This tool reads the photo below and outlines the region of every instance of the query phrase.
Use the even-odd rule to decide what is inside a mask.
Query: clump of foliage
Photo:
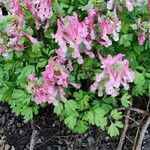
[[[133,104],[131,100],[133,96],[148,96],[150,89],[150,70],[149,66],[150,34],[150,25],[149,10],[150,4],[144,0],[131,2],[131,0],[121,1],[123,0],[111,0],[107,1],[99,0],[74,0],[70,1],[66,0],[43,0],[39,1],[25,0],[8,0],[1,2],[0,13],[0,100],[9,104],[13,112],[17,115],[21,115],[28,121],[38,114],[39,109],[48,105],[54,105],[53,110],[58,116],[67,126],[71,130],[78,133],[83,133],[88,129],[90,125],[94,125],[103,130],[107,130],[111,137],[119,135],[119,128],[123,128],[122,117],[122,113],[116,108],[123,107],[127,108]],[[7,9],[7,13],[4,13],[3,8]]]

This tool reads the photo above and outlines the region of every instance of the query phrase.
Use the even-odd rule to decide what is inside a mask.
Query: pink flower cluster
[[[56,42],[58,43],[59,47],[56,51],[58,55],[50,58],[50,62],[46,67],[44,72],[42,73],[42,77],[43,83],[39,83],[37,78],[33,75],[28,75],[28,88],[27,86],[28,91],[32,93],[35,98],[35,102],[38,104],[44,102],[52,103],[55,107],[58,103],[57,99],[58,95],[62,101],[66,101],[65,95],[64,88],[68,88],[68,85],[71,85],[78,89],[81,87],[75,83],[70,83],[68,80],[69,73],[72,71],[72,64],[70,60],[67,55],[68,53],[68,49],[71,48],[73,52],[72,53],[72,58],[76,59],[79,65],[83,63],[82,53],[83,53],[92,58],[96,57],[92,51],[92,42],[96,41],[102,45],[106,47],[112,46],[112,41],[111,36],[115,42],[119,40],[119,34],[121,26],[121,21],[117,17],[116,10],[115,8],[113,13],[114,19],[102,17],[99,13],[92,9],[89,9],[87,17],[83,21],[79,21],[77,14],[74,12],[72,16],[68,16],[64,18],[58,19],[57,24],[57,29],[56,33],[52,35]],[[98,95],[101,96],[103,95],[103,89],[105,88],[106,93],[112,96],[116,96],[119,95],[117,91],[121,85],[127,90],[129,87],[128,83],[133,81],[134,77],[134,73],[129,69],[129,62],[125,58],[123,61],[123,53],[113,57],[110,55],[105,59],[101,59],[102,66],[100,67],[103,69],[102,73],[97,75],[95,83],[91,87],[91,91],[94,92],[98,89]],[[113,7],[113,0],[109,3],[109,8]],[[95,30],[98,24],[98,31]],[[68,62],[66,66],[67,60]]]
[[[36,28],[39,29],[43,22],[46,23],[45,29],[47,29],[49,26],[49,19],[52,11],[51,6],[51,0],[25,0],[25,3],[27,7],[32,13],[35,20]]]
[[[51,103],[56,106],[58,103],[59,102],[55,99],[58,95],[62,101],[64,101],[66,100],[65,95],[63,88],[67,88],[69,83],[68,84],[68,80],[67,80],[69,72],[72,70],[72,66],[70,60],[68,63],[67,67],[61,63],[57,56],[55,57],[50,58],[50,62],[49,63],[46,67],[44,72],[42,74],[43,83],[39,84],[38,82],[37,84],[37,79],[34,74],[33,76],[32,74],[28,76],[29,83],[27,88],[29,92],[31,92],[35,98],[35,101],[37,104],[46,102]],[[76,87],[76,88],[80,88],[81,87],[77,84],[73,83],[70,84]]]
[[[120,86],[123,86],[127,91],[129,88],[128,82],[133,82],[134,76],[134,72],[129,69],[129,64],[128,60],[124,59],[123,61],[123,54],[119,54],[113,57],[110,55],[108,55],[106,59],[102,59],[101,61],[102,65],[101,67],[103,70],[101,74],[96,75],[96,81],[91,85],[90,89],[93,93],[94,92],[97,90],[98,90],[98,96],[100,96],[100,98],[103,94],[103,90],[105,89],[105,92],[109,95],[113,96],[114,97],[118,95],[118,90]]]
[[[94,58],[94,55],[92,51],[92,41],[96,41],[105,46],[105,47],[109,47],[112,43],[111,39],[107,36],[112,35],[115,42],[119,40],[119,34],[121,26],[121,21],[117,18],[116,14],[114,14],[115,18],[114,20],[108,19],[104,19],[104,17],[100,17],[100,16],[95,10],[91,9],[88,10],[88,15],[85,19],[85,20],[81,22],[79,21],[76,13],[73,14],[73,16],[68,16],[64,18],[59,19],[57,23],[57,31],[55,35],[53,35],[53,38],[55,38],[55,41],[58,42],[59,47],[57,50],[57,54],[63,62],[64,61],[65,61],[67,56],[68,48],[68,44],[73,50],[72,57],[77,60],[78,63],[81,64],[83,63],[83,59],[81,55],[81,53],[85,53],[87,55],[92,58]],[[97,37],[96,38],[95,23],[95,22],[97,18],[99,29],[99,36]]]
[[[19,44],[18,41],[21,37],[20,33],[19,32],[22,26],[23,22],[23,16],[21,8],[19,4],[18,0],[7,0],[8,3],[10,7],[10,11],[11,15],[16,17],[17,21],[16,19],[16,22],[9,24],[9,25],[6,30],[7,34],[10,38],[9,40],[10,40],[7,45],[9,47],[10,47],[15,50],[19,50],[23,49],[23,44]]]
[[[143,45],[146,39],[145,35],[144,34],[140,34],[138,37],[138,39],[139,45]]]
[[[132,0],[125,0],[125,3],[127,8],[129,12],[133,10],[133,4]]]
[[[73,50],[72,57],[76,59],[79,64],[83,64],[83,60],[81,54],[83,52],[90,57],[94,58],[94,54],[91,51],[91,46],[92,42],[91,39],[95,38],[93,27],[95,12],[91,10],[89,10],[89,15],[85,20],[85,21],[80,22],[76,13],[73,14],[73,16],[68,16],[64,18],[59,19],[57,23],[57,31],[55,35],[52,36],[54,37],[56,42],[58,42],[59,46],[60,46],[58,50],[57,51],[58,56],[60,56],[61,61],[65,61],[67,54],[68,49],[67,45],[69,44],[69,45]]]
[[[146,36],[147,38],[150,34],[148,30],[149,30],[149,26],[148,28],[149,25],[147,25],[147,27],[143,27],[146,25],[142,25],[144,24],[142,23],[140,18],[136,20],[136,24],[135,24],[138,31],[138,41],[139,45],[143,45],[146,39]],[[150,22],[147,23],[150,24]],[[148,35],[145,34],[148,33]]]
[[[10,48],[14,50],[19,51],[24,49],[24,44],[19,43],[19,40],[23,37],[25,37],[30,40],[32,44],[34,44],[38,42],[38,41],[29,34],[22,31],[23,21],[24,18],[23,13],[21,9],[21,7],[18,0],[7,0],[7,4],[8,3],[10,8],[9,10],[10,14],[8,15],[11,15],[13,17],[14,21],[8,23],[7,28],[6,26],[6,31],[8,38],[9,36],[9,40],[7,44],[8,45],[1,45],[0,49],[0,54],[4,56],[8,55],[7,49]],[[0,10],[0,19],[5,16],[2,15],[2,10]]]
[[[114,21],[109,19],[104,19],[103,17],[99,17],[99,25],[102,31],[101,32],[101,38],[102,39],[98,40],[100,44],[106,46],[104,47],[108,47],[112,45],[112,42],[110,38],[109,39],[109,35],[112,35],[114,41],[119,41],[119,34],[121,27],[121,21],[118,21],[120,20],[116,18]]]
[[[144,0],[125,0],[124,3],[125,1],[125,5],[127,9],[129,12],[132,11],[133,11],[135,5],[136,6],[141,6],[143,1]],[[107,3],[107,9],[112,10],[113,8],[113,6],[114,8],[117,3],[117,1],[112,0],[108,0]],[[118,4],[120,5],[119,2]],[[149,1],[150,0],[148,0],[148,1]]]

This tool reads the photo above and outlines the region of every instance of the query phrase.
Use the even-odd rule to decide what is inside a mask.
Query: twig
[[[30,147],[29,150],[34,150],[34,148],[36,143],[37,137],[37,132],[34,126],[34,122],[35,121],[31,120],[31,126],[33,131],[32,132],[30,143]]]
[[[126,138],[133,144],[133,142],[126,134]]]
[[[125,123],[121,137],[118,145],[117,150],[122,150],[124,143],[124,139],[125,141],[126,133],[129,125],[129,121],[130,111],[131,113],[130,107],[127,111],[125,118]]]
[[[135,137],[134,142],[132,149],[133,150],[137,149],[136,148],[137,141],[140,129],[141,126],[143,122],[149,111],[150,102],[150,98],[147,105],[147,108],[141,121],[139,126],[138,127],[137,132]]]
[[[144,110],[137,108],[132,108],[131,106],[130,110],[138,113],[144,114],[146,112]],[[121,111],[122,110],[126,110],[126,108],[122,107],[116,109]]]
[[[141,130],[139,138],[137,144],[136,150],[141,150],[142,144],[144,137],[146,131],[150,123],[150,115],[149,115],[146,121]]]
[[[130,117],[127,117],[135,123],[135,124],[139,125],[139,123]]]

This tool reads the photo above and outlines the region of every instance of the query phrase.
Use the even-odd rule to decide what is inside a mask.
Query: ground
[[[82,135],[74,134],[66,128],[64,124],[58,120],[58,119],[52,112],[50,106],[45,109],[41,110],[38,116],[34,120],[34,127],[37,132],[37,139],[35,145],[35,150],[115,150],[119,142],[120,137],[113,138],[109,137],[107,133],[103,131],[101,131],[97,128],[93,126],[88,130],[88,132]],[[15,117],[11,112],[7,104],[0,103],[0,150],[28,150],[30,146],[30,143],[32,132],[31,122],[26,122],[20,117]],[[136,132],[137,128],[137,124],[141,120],[141,115],[133,111],[130,116],[131,120],[130,119],[128,131],[126,135],[126,139],[124,145],[123,150],[132,150],[131,146],[132,147]],[[145,135],[143,143],[143,150],[150,150],[150,126]],[[136,107],[143,107],[140,103]],[[121,135],[121,130],[120,133]]]

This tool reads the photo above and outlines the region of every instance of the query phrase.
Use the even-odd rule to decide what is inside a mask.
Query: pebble
[[[106,142],[108,142],[110,138],[108,137],[110,136],[106,136],[105,139]]]
[[[21,131],[20,129],[19,134],[22,135],[23,133],[22,129]]]
[[[42,139],[40,138],[37,140],[37,144],[41,144],[42,143]]]
[[[2,140],[0,140],[0,145],[2,145],[4,141]]]
[[[17,127],[21,127],[21,124],[19,123],[17,123]]]
[[[47,150],[51,150],[53,149],[49,146],[47,146]]]
[[[2,129],[1,127],[0,132],[0,134],[3,134],[5,132],[3,127]]]
[[[13,147],[12,145],[11,150],[15,150],[14,145]]]
[[[90,144],[91,143],[94,141],[94,138],[92,137],[88,137],[87,140]]]
[[[10,148],[10,147],[7,143],[5,146],[5,150],[9,150]]]

